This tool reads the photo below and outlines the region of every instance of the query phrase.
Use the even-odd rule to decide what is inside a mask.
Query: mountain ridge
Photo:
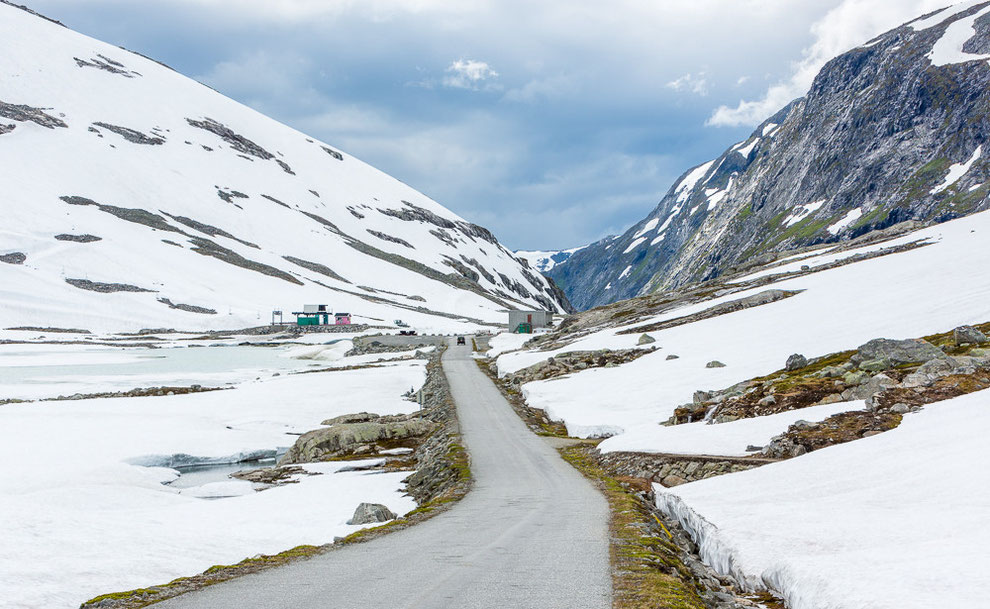
[[[774,255],[812,245],[842,241],[911,220],[930,225],[988,208],[990,166],[983,151],[990,129],[990,100],[984,93],[990,80],[986,51],[990,51],[990,2],[970,2],[914,19],[826,63],[806,96],[795,100],[717,158],[683,173],[652,212],[612,243],[591,245],[548,272],[580,309],[718,277],[731,268],[764,255]]]

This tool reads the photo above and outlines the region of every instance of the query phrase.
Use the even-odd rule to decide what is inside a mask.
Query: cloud
[[[705,76],[705,72],[700,72],[696,75],[689,73],[669,82],[664,86],[677,92],[686,91],[705,97],[708,93],[708,82]]]
[[[821,68],[831,59],[885,32],[924,14],[945,6],[949,0],[844,0],[811,26],[811,32],[814,37],[813,43],[802,51],[802,58],[792,64],[789,77],[770,86],[760,98],[753,100],[742,100],[734,107],[720,105],[707,120],[706,125],[722,127],[755,126],[779,110],[791,101],[806,94]]]
[[[566,75],[558,75],[545,78],[534,78],[522,86],[508,90],[504,97],[507,101],[527,103],[533,103],[541,99],[546,100],[563,97],[573,92],[577,85],[573,77]]]
[[[451,63],[445,71],[445,75],[442,81],[443,86],[450,88],[456,88],[474,90],[500,88],[496,83],[486,82],[498,78],[499,74],[486,62],[467,59],[460,59]]]
[[[674,2],[571,0],[461,0],[129,0],[30,0],[31,6],[85,33],[150,55],[283,122],[336,146],[426,193],[468,219],[485,224],[510,246],[532,249],[580,244],[639,221],[683,170],[712,158],[746,135],[744,128],[707,129],[702,126],[716,106],[759,97],[768,84],[789,79],[792,60],[815,41],[809,26],[844,0],[697,0]],[[665,86],[686,76],[680,94]],[[743,74],[754,75],[748,83],[735,85]],[[876,4],[908,0],[872,0]]]

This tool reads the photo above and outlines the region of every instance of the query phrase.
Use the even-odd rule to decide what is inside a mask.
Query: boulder
[[[852,361],[858,365],[860,369],[876,371],[892,368],[902,364],[927,362],[934,359],[940,359],[948,357],[939,348],[922,339],[893,340],[880,338],[872,340],[861,346],[853,356]]]
[[[666,357],[666,360],[672,360],[679,359],[679,356],[672,354],[671,354]]]
[[[987,342],[988,338],[983,332],[971,326],[966,325],[958,327],[953,330],[953,337],[954,341],[957,346],[965,344],[981,344]]]
[[[392,512],[385,506],[381,504],[361,503],[356,509],[352,518],[346,523],[350,525],[360,525],[386,522],[397,518],[396,514]]]
[[[360,452],[365,453],[378,442],[403,440],[409,438],[425,437],[432,432],[435,426],[432,422],[422,419],[412,419],[407,421],[352,423],[340,423],[327,428],[314,430],[300,436],[279,462],[280,465],[328,460]]]
[[[649,335],[644,333],[639,337],[637,345],[643,345],[655,343],[656,339]]]
[[[766,406],[775,405],[777,402],[776,396],[770,395],[765,397],[764,397],[758,401],[758,405],[762,406]]]
[[[892,413],[902,414],[906,413],[910,411],[910,407],[906,404],[902,403],[898,403],[893,405],[890,409]]]
[[[816,405],[825,405],[830,404],[839,403],[843,401],[841,395],[837,393],[833,393],[826,396],[819,401]]]
[[[845,372],[842,367],[834,366],[828,366],[817,372],[816,376],[823,378],[835,378],[843,376]]]
[[[865,371],[857,371],[853,372],[849,372],[842,375],[843,384],[850,386],[854,386],[859,385],[867,381],[871,377]]]
[[[808,365],[808,361],[806,357],[801,354],[795,353],[788,357],[785,367],[787,371],[795,371]]]
[[[704,402],[711,400],[712,397],[710,392],[699,390],[693,393],[693,404],[698,405],[702,404]]]
[[[716,360],[712,360],[714,361],[711,361],[706,364],[706,368],[719,368],[726,367],[726,364]]]
[[[661,484],[666,487],[673,487],[681,485],[687,483],[687,480],[679,476],[672,474],[665,476],[661,481]]]

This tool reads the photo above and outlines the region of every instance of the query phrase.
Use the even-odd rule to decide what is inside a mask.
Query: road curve
[[[362,609],[367,608],[476,609],[571,609],[612,607],[607,527],[608,511],[606,500],[584,477],[562,460],[546,442],[529,431],[487,377],[477,367],[467,346],[451,346],[442,360],[458,410],[464,441],[470,454],[475,483],[470,493],[449,511],[423,523],[363,544],[356,544],[309,560],[225,582],[159,604],[163,608],[309,608]]]

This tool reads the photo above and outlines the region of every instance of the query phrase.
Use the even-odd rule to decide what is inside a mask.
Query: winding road
[[[475,483],[470,493],[450,510],[416,526],[307,560],[219,584],[158,604],[164,608],[320,608],[349,609],[381,608],[464,609],[574,609],[611,607],[607,502],[589,481],[561,459],[546,441],[530,432],[488,378],[477,367],[467,346],[450,346],[442,361],[458,411],[464,441],[470,454]]]

